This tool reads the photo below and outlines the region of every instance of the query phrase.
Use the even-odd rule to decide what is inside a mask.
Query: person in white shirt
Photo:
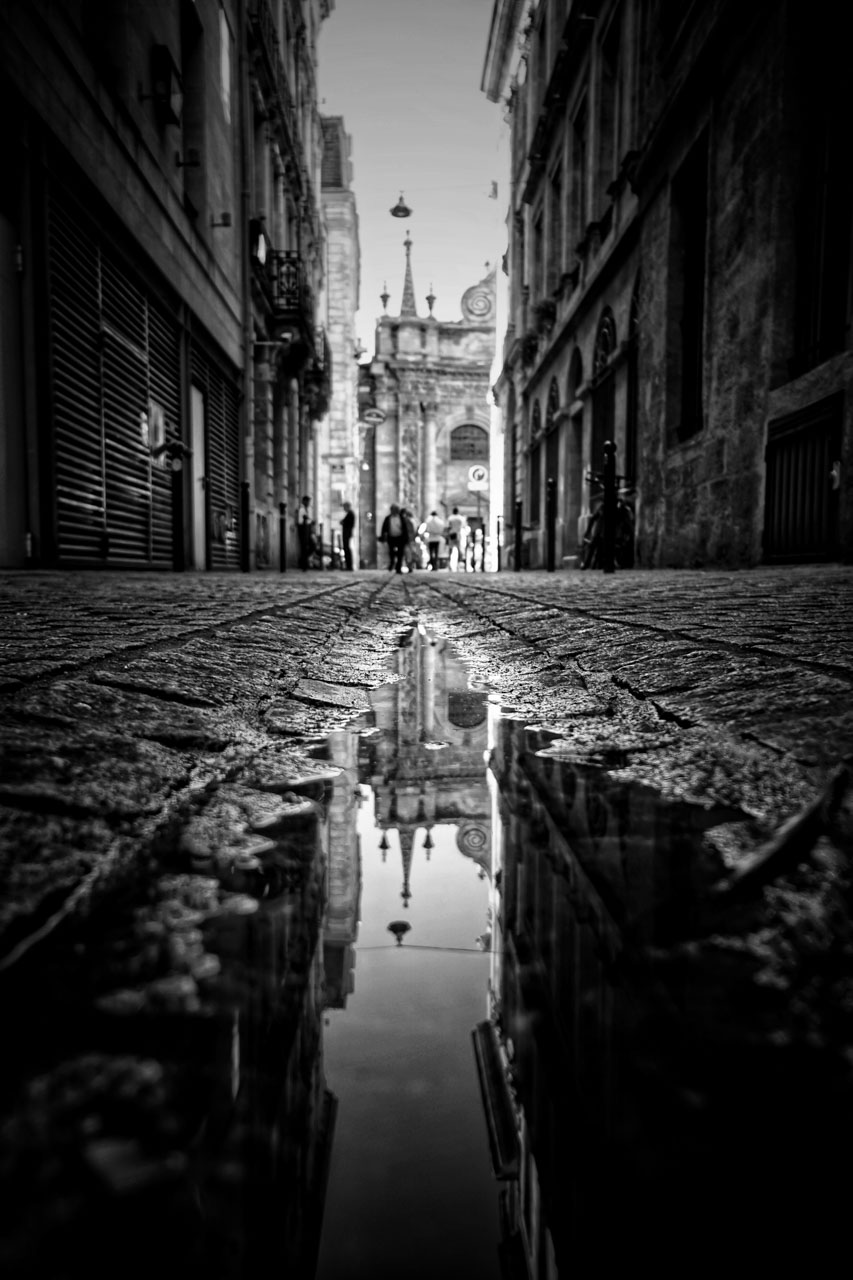
[[[450,571],[457,571],[460,563],[460,555],[464,566],[464,554],[467,543],[467,524],[464,516],[459,513],[458,507],[454,507],[451,516],[447,519],[446,536],[450,547],[449,566]]]
[[[422,527],[423,533],[427,540],[429,555],[429,565],[432,570],[438,570],[440,550],[445,527],[444,522],[438,515],[436,511],[432,511]]]

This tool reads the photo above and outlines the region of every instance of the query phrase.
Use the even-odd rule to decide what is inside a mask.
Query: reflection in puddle
[[[468,690],[466,670],[447,646],[415,630],[397,650],[398,680],[373,696],[372,727],[360,737],[340,733],[331,742],[332,760],[344,769],[349,793],[357,795],[357,819],[329,856],[329,922],[324,944],[327,972],[337,975],[323,1037],[326,1077],[339,1102],[317,1279],[435,1275],[444,1270],[486,1278],[498,1275],[498,1216],[470,1042],[471,1026],[483,1016],[490,960],[477,943],[488,926],[488,876],[491,872],[490,801],[484,758],[487,741],[487,699]]]
[[[80,1079],[122,1069],[123,1110],[104,1132],[72,1111],[81,1085],[54,1076],[38,1107],[55,1107],[87,1176],[48,1188],[63,1205],[47,1276],[60,1275],[63,1255],[99,1244],[101,1265],[133,1244],[129,1276],[157,1272],[165,1239],[186,1273],[225,1278],[278,1274],[323,1280],[446,1275],[545,1280],[662,1252],[647,1236],[666,1202],[670,1242],[673,1216],[692,1228],[716,1177],[714,1132],[743,1122],[742,1107],[725,1116],[711,1103],[704,1055],[726,1049],[706,1033],[720,1018],[720,990],[688,968],[662,980],[653,957],[690,932],[703,888],[718,869],[702,844],[703,831],[726,816],[661,801],[647,788],[616,784],[602,768],[548,755],[549,734],[527,728],[469,685],[466,668],[449,645],[417,629],[401,639],[395,680],[377,692],[365,721],[328,739],[328,777],[301,790],[311,803],[278,794],[275,772],[218,791],[192,837],[192,873],[160,877],[163,901],[109,923],[99,954],[94,1018],[81,1004],[54,1009],[28,1043],[33,1060],[48,1060],[55,1042],[86,1047]],[[108,992],[111,956],[123,965],[136,929],[150,970],[164,947],[183,974],[169,986]],[[225,865],[214,861],[208,836],[224,811],[245,815],[245,834]],[[32,1167],[46,1155],[33,1138]],[[13,1195],[5,1208],[26,1220]]]

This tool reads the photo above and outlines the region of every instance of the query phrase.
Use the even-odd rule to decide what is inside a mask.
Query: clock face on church
[[[482,322],[490,320],[494,317],[495,307],[494,295],[482,282],[466,290],[461,301],[463,316],[466,320],[474,322]]]

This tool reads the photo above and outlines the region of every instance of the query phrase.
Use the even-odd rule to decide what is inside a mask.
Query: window
[[[615,439],[614,375],[611,358],[616,349],[616,330],[612,311],[606,307],[599,323],[593,359],[592,427],[590,464],[593,471],[601,471],[604,461],[604,443]]]
[[[599,91],[599,103],[598,190],[594,193],[598,211],[603,209],[607,199],[607,189],[616,177],[621,142],[619,132],[621,105],[620,87],[621,69],[621,28],[618,14],[611,23],[601,49]]]
[[[232,37],[230,28],[224,8],[220,7],[219,15],[220,19],[220,85],[223,110],[226,122],[231,123],[231,78],[232,56]]]
[[[541,299],[544,289],[544,236],[543,213],[541,206],[534,219],[533,226],[531,276],[530,282],[531,288],[531,296],[534,303]]]
[[[538,400],[534,405],[531,423],[531,445],[529,457],[528,491],[530,522],[535,525],[539,523],[541,514],[540,501],[541,473],[541,413]]]
[[[181,23],[181,74],[183,85],[183,102],[181,130],[183,197],[185,210],[191,218],[198,218],[203,226],[207,220],[207,193],[203,160],[205,155],[205,77],[203,32],[193,4],[188,0],[183,0],[180,11]]]
[[[472,424],[458,427],[452,433],[450,439],[450,461],[488,461],[489,453],[489,439],[487,430]]]
[[[800,133],[800,156],[796,171],[799,181],[796,203],[794,350],[791,372],[797,376],[845,348],[848,321],[851,265],[851,227],[853,223],[853,179],[851,175],[847,101],[846,44],[836,19],[817,21],[811,13],[797,11],[799,18],[795,25],[798,91],[796,124]]]
[[[580,245],[584,238],[587,221],[587,117],[586,104],[583,103],[574,117],[572,129],[572,166],[571,170],[572,186],[571,193],[572,241],[575,246]]]
[[[540,496],[541,474],[541,441],[537,441],[531,448],[529,470],[529,499],[530,521],[532,525],[538,525],[541,517],[541,501]]]
[[[668,416],[675,439],[681,441],[689,438],[701,430],[703,423],[703,371],[706,233],[708,189],[708,141],[705,133],[693,147],[672,182],[671,196],[668,287],[667,291],[669,363],[667,373],[667,394]]]
[[[552,292],[559,283],[563,267],[562,181],[562,169],[557,165],[551,176],[549,187],[549,214],[547,280],[546,288]]]
[[[583,382],[583,366],[581,354],[579,348],[575,347],[571,358],[568,377],[567,394],[567,401],[570,406],[577,398],[578,392]]]

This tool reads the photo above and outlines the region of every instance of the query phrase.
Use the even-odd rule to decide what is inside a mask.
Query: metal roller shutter
[[[211,533],[210,564],[214,570],[235,570],[240,568],[239,489],[239,410],[237,388],[223,374],[220,369],[196,348],[192,358],[193,378],[204,390],[207,433],[207,488]]]
[[[106,328],[103,334],[103,387],[107,524],[109,532],[109,563],[118,566],[131,566],[149,563],[151,558],[151,461],[146,432],[148,396],[147,391],[147,369],[144,353],[135,351]]]
[[[163,430],[166,438],[181,438],[181,392],[180,331],[176,320],[151,300],[148,309],[148,351],[149,393],[150,401],[159,406],[163,414]],[[152,467],[152,558],[155,563],[171,564],[172,550],[172,506],[171,471],[166,458],[162,457],[160,462]]]
[[[102,536],[105,525],[105,495],[101,409],[100,328],[98,278],[99,274],[98,251],[92,237],[70,220],[54,201],[50,211],[49,255],[51,290],[50,331],[55,459],[56,517],[60,562],[102,563]]]
[[[50,210],[51,353],[53,380],[59,562],[69,564],[171,568],[171,480],[167,465],[152,458],[151,420],[171,435],[180,435],[180,332],[176,321],[140,287],[110,246],[98,245],[82,215],[74,215],[54,196]]]

